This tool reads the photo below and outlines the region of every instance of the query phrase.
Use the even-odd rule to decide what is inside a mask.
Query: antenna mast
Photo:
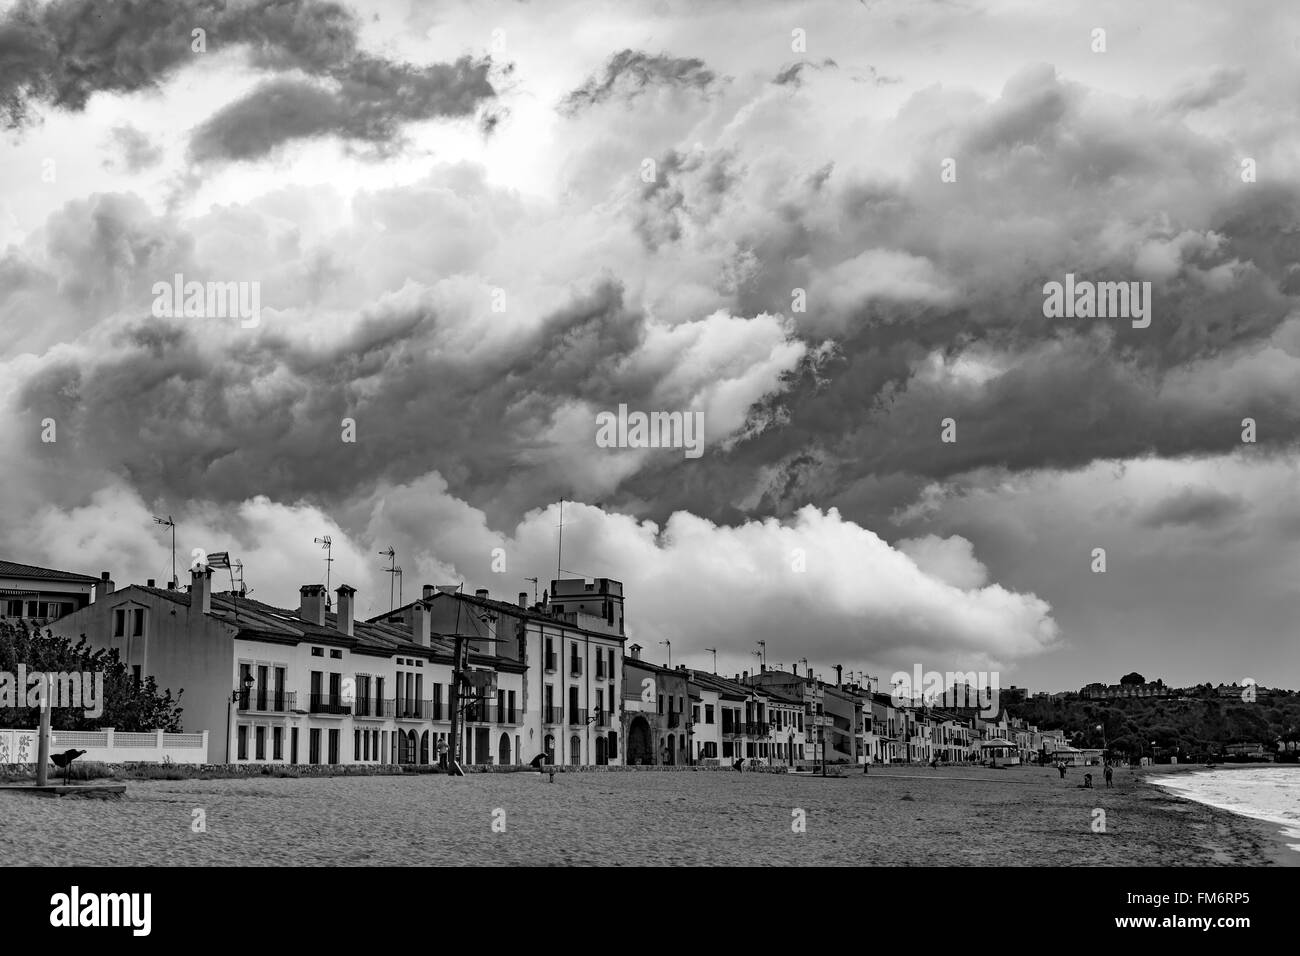
[[[524,581],[532,582],[534,585],[534,604],[539,603],[538,594],[538,577],[525,577]]]
[[[327,568],[326,593],[328,597],[330,586],[330,577],[332,561],[332,538],[328,535],[314,538],[314,542],[322,545],[323,549],[327,550],[327,557],[325,561]]]
[[[559,522],[557,552],[557,571],[556,580],[560,580],[562,557],[562,540],[563,518],[563,510],[564,498],[561,496],[559,507]]]
[[[716,648],[705,648],[703,649],[709,652],[713,655],[713,672],[716,676],[717,672],[716,657],[717,652]]]
[[[384,569],[390,576],[390,612],[395,608],[393,603],[395,578],[400,572],[400,568],[397,567],[395,560],[395,549],[391,546],[386,550],[378,553],[382,556],[387,556],[390,560],[390,566]]]
[[[172,570],[171,582],[173,590],[178,586],[178,582],[176,574],[175,536],[175,522],[170,514],[165,519],[158,516],[153,516],[153,520],[160,525],[170,527],[171,531],[171,548]]]

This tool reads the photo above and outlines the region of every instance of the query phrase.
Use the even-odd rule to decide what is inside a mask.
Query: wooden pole
[[[50,682],[48,675],[42,674],[41,680],[44,684],[41,695],[36,786],[45,787],[48,783],[48,767],[50,760],[50,735],[51,731]]]

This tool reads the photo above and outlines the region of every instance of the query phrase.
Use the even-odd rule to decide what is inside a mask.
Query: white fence
[[[59,753],[71,749],[86,750],[81,760],[117,764],[133,762],[202,764],[206,761],[208,733],[120,732],[107,728],[95,731],[51,731],[50,753]],[[0,729],[0,764],[35,764],[38,752],[38,730]]]

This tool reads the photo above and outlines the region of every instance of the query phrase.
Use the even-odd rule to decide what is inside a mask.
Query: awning
[[[980,747],[999,748],[1007,748],[1018,749],[1017,745],[1004,739],[992,739],[994,740],[982,741]]]

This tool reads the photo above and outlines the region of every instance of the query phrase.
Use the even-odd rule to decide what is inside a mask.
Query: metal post
[[[51,705],[50,697],[51,681],[49,674],[42,674],[41,680],[45,685],[41,696],[36,785],[44,788],[48,783],[48,766],[50,759]]]

